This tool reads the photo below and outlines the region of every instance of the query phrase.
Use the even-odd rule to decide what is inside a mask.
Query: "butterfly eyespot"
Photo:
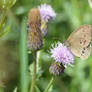
[[[80,41],[80,44],[82,44],[82,41]]]
[[[85,47],[82,49],[85,50]]]
[[[84,51],[82,51],[82,54],[84,54]]]

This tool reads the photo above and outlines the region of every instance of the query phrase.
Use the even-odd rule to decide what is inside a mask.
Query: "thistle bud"
[[[34,8],[30,10],[28,17],[28,23],[27,21],[28,29],[27,28],[28,32],[27,45],[28,49],[32,51],[38,50],[42,48],[42,41],[41,28],[41,19],[39,10],[36,8]]]
[[[54,75],[59,75],[63,73],[65,68],[66,67],[62,66],[64,65],[58,62],[54,62],[53,65],[52,63],[49,69],[49,72]]]

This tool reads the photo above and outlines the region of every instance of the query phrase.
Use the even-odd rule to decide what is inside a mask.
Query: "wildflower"
[[[54,62],[53,65],[52,63],[49,69],[49,72],[54,75],[59,75],[63,73],[65,68],[62,64],[58,62]]]
[[[47,35],[48,31],[48,22],[55,19],[56,15],[55,11],[53,9],[50,5],[42,4],[44,5],[38,6],[39,12],[40,10],[41,20],[41,28],[42,36],[45,37]]]
[[[51,57],[57,62],[62,63],[65,68],[67,65],[71,65],[72,62],[73,64],[74,58],[74,57],[72,53],[67,47],[62,44],[63,43],[58,42],[55,46],[52,46],[52,49],[50,51],[51,55],[52,53]]]
[[[34,8],[30,10],[28,17],[28,24],[27,22],[28,26],[28,32],[27,45],[28,49],[32,51],[38,50],[42,48],[42,41],[41,28],[40,29],[41,23],[41,19],[39,10],[36,8]]]
[[[56,16],[56,14],[53,9],[50,5],[42,4],[44,5],[38,6],[38,10],[39,9],[41,15],[41,19],[45,20],[47,23],[49,20],[53,20]]]

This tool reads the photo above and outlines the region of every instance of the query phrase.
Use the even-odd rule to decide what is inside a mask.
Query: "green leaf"
[[[0,8],[1,8],[6,10],[12,7],[16,2],[16,0],[0,0]]]
[[[9,3],[9,8],[11,8],[16,2],[16,0],[14,0]]]
[[[39,88],[36,86],[35,85],[36,92],[41,92]]]
[[[51,92],[52,90],[53,85],[54,81],[54,78],[52,77],[47,87],[44,91],[45,92]]]
[[[10,30],[10,26],[7,26],[4,30],[0,32],[0,37],[1,37],[7,34]]]
[[[17,87],[16,87],[13,92],[17,92]]]

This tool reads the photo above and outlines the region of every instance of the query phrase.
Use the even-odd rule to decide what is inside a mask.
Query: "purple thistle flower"
[[[49,72],[54,75],[59,75],[63,73],[65,68],[62,64],[58,62],[53,62],[55,63],[52,63],[49,69]]]
[[[67,47],[62,44],[63,43],[58,42],[54,47],[52,44],[52,49],[50,51],[52,55],[51,54],[52,59],[53,57],[55,61],[63,64],[64,68],[65,67],[68,65],[72,65],[70,64],[74,62],[74,57],[72,53]]]
[[[41,19],[45,20],[47,23],[49,20],[53,20],[56,16],[56,14],[52,7],[49,5],[43,4],[40,6],[38,6],[39,12],[40,10]]]

